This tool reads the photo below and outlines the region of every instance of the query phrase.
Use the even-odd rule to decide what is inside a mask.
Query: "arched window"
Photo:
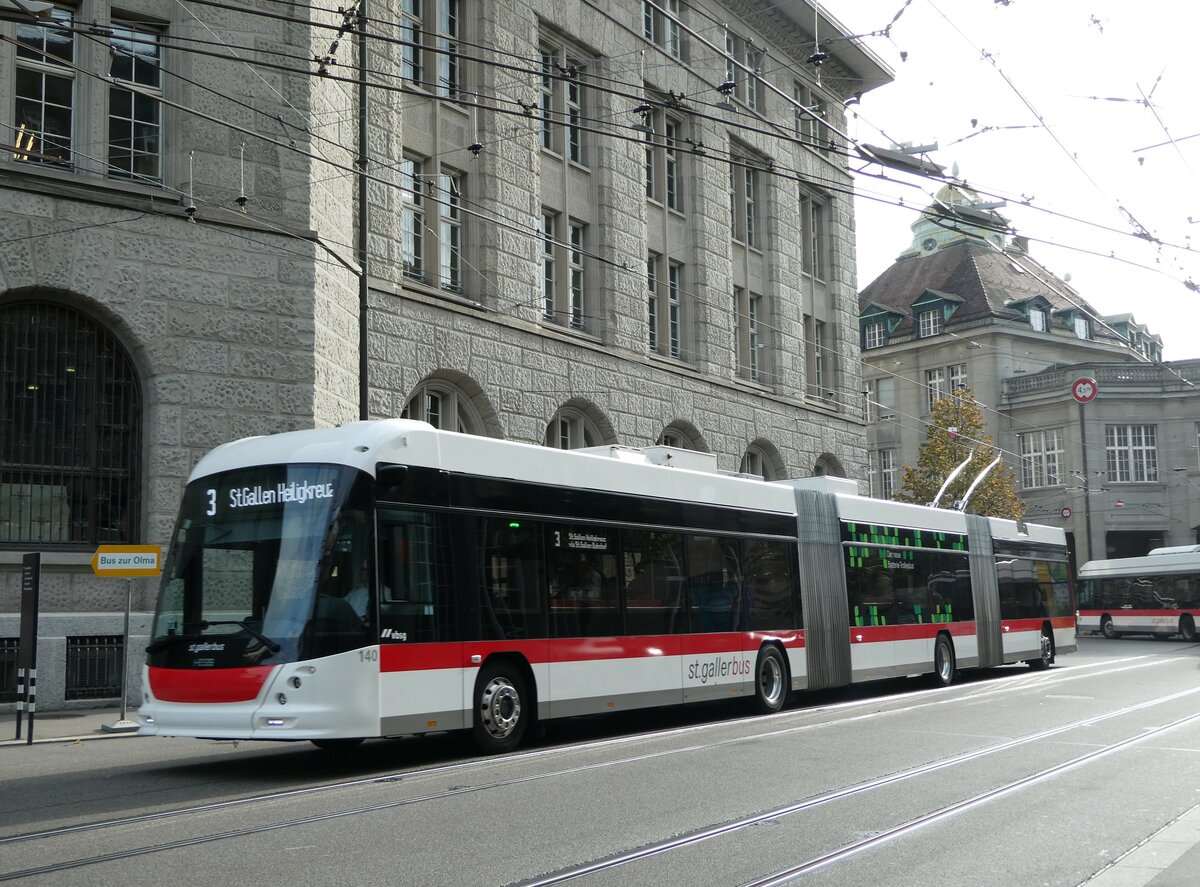
[[[30,301],[0,306],[0,545],[89,545],[138,541],[140,508],[141,394],[132,362],[121,344],[94,319],[68,306]]]
[[[563,407],[555,415],[547,427],[544,442],[546,446],[564,449],[572,449],[599,446],[602,442],[602,435],[588,416],[577,408]]]
[[[756,441],[749,446],[742,457],[740,468],[740,473],[759,476],[768,481],[776,480],[783,477],[782,462],[776,448],[767,442],[761,441]]]
[[[401,418],[425,421],[437,428],[471,434],[485,434],[484,426],[468,397],[453,384],[443,381],[432,380],[420,383],[410,397],[401,414]]]
[[[709,452],[701,434],[693,425],[684,421],[676,421],[664,428],[657,440],[657,445],[703,452]]]

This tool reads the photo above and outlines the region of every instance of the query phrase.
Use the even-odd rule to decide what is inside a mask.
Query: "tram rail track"
[[[761,739],[766,735],[776,735],[847,723],[863,715],[845,711],[846,717],[730,738],[717,743],[702,743],[497,780],[284,819],[76,857],[0,873],[0,881],[12,881],[270,832],[548,780],[727,745]],[[798,813],[1029,744],[1044,741],[1076,729],[1138,712],[1200,693],[1196,688],[1155,698],[993,744],[724,823],[584,865],[565,868],[546,875],[511,883],[523,885],[548,885],[572,880],[592,872],[611,869],[726,835],[749,826]],[[234,807],[244,807],[373,786],[466,772],[484,766],[494,766],[498,759],[485,759],[409,772],[387,774],[236,799],[15,835],[0,839],[0,846],[41,843],[41,847],[89,831],[142,827],[155,821],[200,815]],[[826,865],[913,830],[912,822],[804,863],[800,867]],[[1044,772],[1039,778],[1083,764],[1166,730],[1194,721],[1199,715],[1182,719],[1152,733],[1117,742]],[[509,756],[504,762],[527,762],[534,756],[562,755],[562,747]],[[879,698],[850,703],[851,710],[867,704],[878,708]],[[616,743],[645,741],[647,734],[620,738]],[[988,798],[974,798],[964,810],[983,802]],[[711,726],[680,728],[680,734]],[[794,878],[805,872],[799,870],[779,877]],[[593,748],[611,741],[584,744]],[[1022,785],[1034,777],[1028,777],[1013,785]],[[898,707],[911,712],[913,704]],[[933,704],[927,699],[915,704]]]

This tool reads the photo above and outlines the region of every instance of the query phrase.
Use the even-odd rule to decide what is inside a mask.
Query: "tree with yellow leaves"
[[[997,456],[991,437],[984,432],[982,413],[969,390],[962,388],[936,401],[931,412],[926,441],[920,447],[915,468],[906,463],[902,466],[901,486],[894,497],[898,501],[931,504],[948,477],[970,455],[970,460],[942,495],[938,503],[940,507],[950,507],[961,500],[977,477]],[[991,469],[973,492],[965,510],[970,513],[1019,520],[1024,516],[1025,506],[1018,495],[1015,476],[1002,460]]]

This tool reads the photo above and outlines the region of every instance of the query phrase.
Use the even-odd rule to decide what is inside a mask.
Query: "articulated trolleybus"
[[[1178,633],[1186,641],[1195,641],[1197,624],[1200,619],[1200,546],[1181,546],[1169,549],[1156,549],[1147,556],[1089,561],[1079,571],[1078,628],[1082,631],[1099,631],[1108,639],[1136,633],[1167,637]]]
[[[949,685],[959,669],[1025,661],[1039,669],[1076,645],[1064,533],[1058,529],[860,497],[854,482],[829,477],[777,483],[716,472],[703,454],[666,448],[562,450],[440,431],[419,421],[383,420],[241,440],[218,448],[200,460],[189,481],[166,565],[143,680],[142,734],[235,739],[306,740],[330,748],[367,738],[466,729],[485,752],[513,749],[533,721],[743,696],[765,713],[782,709],[792,692],[896,676],[930,674]]]

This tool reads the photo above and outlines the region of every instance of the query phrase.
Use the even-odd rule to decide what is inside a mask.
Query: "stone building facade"
[[[405,414],[456,430],[560,446],[665,444],[713,453],[720,469],[776,476],[865,475],[851,193],[843,101],[889,80],[890,72],[815,4],[635,2],[433,0],[369,4],[366,65],[358,66],[357,7],[335,13],[281,3],[184,5],[156,0],[83,0],[48,8],[48,19],[0,22],[0,78],[0,413],[8,443],[0,446],[0,694],[11,705],[23,554],[42,554],[39,707],[84,706],[112,696],[111,663],[126,599],[126,582],[93,576],[90,561],[98,544],[167,544],[185,478],[202,453],[236,437]],[[157,582],[135,578],[127,695],[136,703],[139,657]],[[367,81],[365,153],[359,151],[359,77]]]

